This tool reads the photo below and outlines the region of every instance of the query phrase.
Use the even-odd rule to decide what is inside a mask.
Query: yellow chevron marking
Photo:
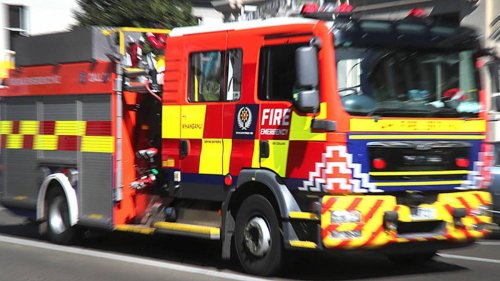
[[[349,139],[485,139],[486,137],[487,136],[481,135],[351,135],[350,134]]]
[[[373,176],[401,176],[420,175],[452,175],[463,174],[467,174],[471,171],[465,170],[445,170],[443,171],[398,171],[376,172],[370,172],[369,174]]]
[[[289,242],[292,247],[304,248],[311,249],[315,249],[317,248],[317,244],[313,242],[309,241],[291,240]]]
[[[466,182],[467,181],[460,180],[456,180],[454,181],[436,181],[416,182],[375,182],[376,187],[377,186],[414,186],[433,185],[455,185],[453,184],[459,185]]]
[[[319,219],[317,214],[313,213],[305,212],[290,212],[289,214],[289,218],[294,219],[311,220],[317,220]]]
[[[486,120],[442,120],[436,119],[432,120],[426,119],[389,119],[383,118],[376,120],[373,118],[354,118],[350,120],[350,131],[355,132],[422,132],[428,133],[433,132],[451,132],[474,133],[485,132],[486,128]]]

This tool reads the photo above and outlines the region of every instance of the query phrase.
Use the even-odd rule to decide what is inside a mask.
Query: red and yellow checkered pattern
[[[470,191],[468,192],[444,193],[439,195],[436,202],[432,204],[421,204],[420,208],[433,208],[437,211],[435,221],[441,221],[445,223],[445,228],[443,232],[435,235],[430,235],[426,233],[411,235],[411,239],[406,236],[398,236],[397,231],[386,230],[384,226],[384,212],[389,211],[397,211],[400,222],[412,222],[410,208],[405,205],[398,205],[394,196],[324,196],[322,203],[322,209],[321,222],[323,242],[326,248],[335,249],[377,248],[392,243],[400,243],[445,240],[458,242],[481,238],[490,233],[487,229],[475,229],[473,226],[491,223],[491,217],[476,212],[480,206],[487,206],[491,204],[491,196],[488,192],[478,191]],[[331,223],[331,213],[336,210],[357,210],[363,215],[360,223]],[[337,239],[332,236],[333,231],[361,231],[361,237],[349,239]],[[466,217],[462,219],[463,227],[456,226],[454,222],[453,213],[454,208],[464,208],[468,211]]]
[[[111,121],[47,121],[25,120],[17,120],[13,121],[0,121],[0,146],[4,149],[26,149],[52,151],[56,150],[107,153],[114,153],[114,138],[112,135]]]

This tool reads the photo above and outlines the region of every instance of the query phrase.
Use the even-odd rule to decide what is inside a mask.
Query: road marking
[[[500,242],[494,242],[484,241],[480,241],[475,243],[479,245],[492,246],[500,246]]]
[[[483,262],[500,264],[500,260],[483,258],[474,257],[457,255],[445,254],[441,254],[440,252],[439,256],[445,258],[456,259],[465,260]]]
[[[214,270],[207,269],[199,267],[182,265],[170,262],[160,261],[149,259],[102,252],[80,248],[56,245],[44,242],[30,240],[11,237],[10,236],[0,235],[0,242],[32,247],[49,250],[86,256],[99,258],[122,262],[125,262],[171,270],[202,275],[219,278],[243,281],[267,281],[268,279],[247,276],[240,274],[225,272],[221,272]]]

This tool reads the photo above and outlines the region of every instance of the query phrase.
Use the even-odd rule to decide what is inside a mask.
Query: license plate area
[[[413,221],[430,220],[435,220],[437,217],[437,213],[435,208],[423,207],[415,207],[417,208],[412,208],[410,209],[411,213],[411,218]]]

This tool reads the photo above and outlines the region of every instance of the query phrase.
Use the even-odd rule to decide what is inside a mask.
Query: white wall
[[[54,32],[67,30],[71,25],[75,23],[73,16],[72,10],[78,8],[76,0],[2,0],[3,4],[14,5],[22,5],[28,7],[28,29],[30,35],[34,35]]]
[[[202,24],[205,25],[215,24],[222,23],[223,21],[223,14],[219,12],[212,8],[197,7],[193,7],[192,9],[192,13],[194,16],[202,18]]]
[[[0,25],[1,29],[0,42],[0,50],[6,49],[8,45],[8,33],[4,28],[9,24],[7,23],[8,15],[7,5],[16,5],[25,6],[27,9],[27,21],[26,21],[28,33],[30,35],[35,35],[68,30],[71,25],[75,23],[72,10],[78,8],[76,0],[0,0]]]

